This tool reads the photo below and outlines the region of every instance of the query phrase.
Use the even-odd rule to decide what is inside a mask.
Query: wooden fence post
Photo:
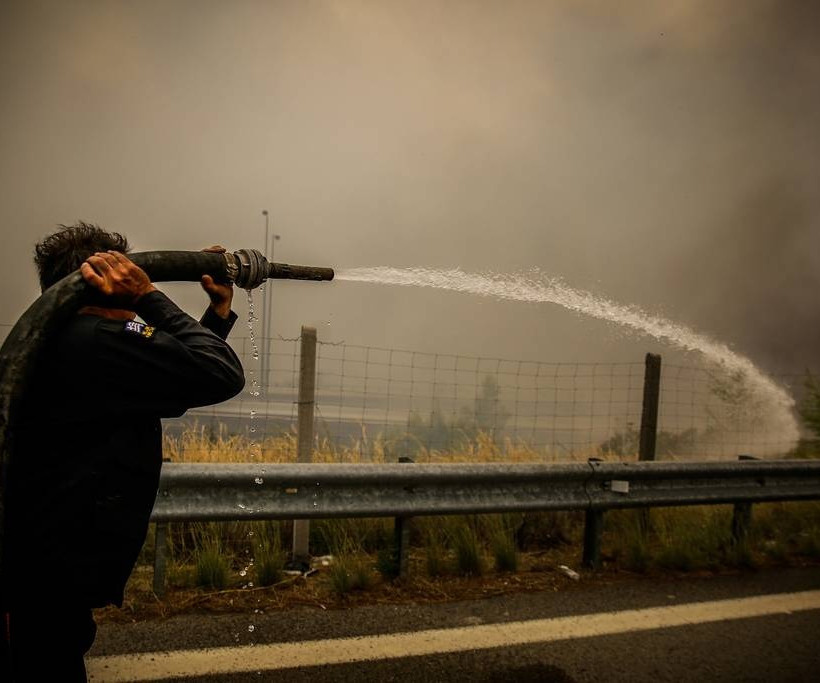
[[[639,461],[654,461],[656,456],[657,428],[660,393],[661,355],[647,353],[645,357],[645,372],[641,422],[639,440]],[[639,524],[642,535],[646,536],[651,528],[650,508],[639,510]]]
[[[639,461],[655,461],[657,436],[657,427],[660,391],[661,355],[647,353],[645,360],[645,372],[639,447]]]

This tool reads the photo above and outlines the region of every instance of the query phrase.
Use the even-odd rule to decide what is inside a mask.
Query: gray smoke
[[[279,260],[340,267],[412,266],[517,272],[534,267],[621,303],[631,302],[725,342],[773,371],[820,368],[819,268],[820,88],[820,5],[786,0],[655,2],[650,0],[557,2],[373,2],[342,0],[306,3],[235,2],[11,2],[0,4],[0,187],[5,188],[0,214],[6,237],[0,274],[10,298],[0,303],[0,322],[14,321],[38,291],[28,261],[32,244],[57,223],[83,218],[123,231],[142,249],[190,249],[221,242],[232,248],[261,246],[262,208],[271,210]],[[442,352],[559,360],[636,359],[646,350],[668,352],[648,339],[625,339],[617,330],[553,309],[351,284],[315,287],[285,283],[274,288],[275,330],[295,337],[302,322],[329,322],[333,340]],[[201,297],[189,286],[171,291],[194,310]]]

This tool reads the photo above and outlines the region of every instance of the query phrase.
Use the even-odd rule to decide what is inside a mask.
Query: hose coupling
[[[226,272],[230,280],[239,287],[247,290],[251,290],[256,288],[266,281],[270,267],[266,258],[262,253],[254,249],[241,249],[233,253],[226,252],[224,255],[226,260]]]

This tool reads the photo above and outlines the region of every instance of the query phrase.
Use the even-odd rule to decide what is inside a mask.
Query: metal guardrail
[[[651,462],[567,464],[441,464],[330,464],[164,464],[152,522],[260,519],[328,518],[439,515],[546,510],[580,510],[820,499],[820,461],[788,461],[692,462],[683,463]]]
[[[151,519],[157,523],[154,588],[158,596],[165,594],[166,522],[378,517],[396,517],[396,558],[402,574],[407,570],[407,519],[415,516],[559,510],[585,510],[583,565],[593,568],[600,566],[604,511],[610,509],[692,505],[735,504],[731,536],[741,542],[749,529],[752,503],[820,499],[820,461],[770,461],[744,460],[737,462],[589,462],[585,464],[449,464],[435,465],[413,464],[164,464],[159,491]]]

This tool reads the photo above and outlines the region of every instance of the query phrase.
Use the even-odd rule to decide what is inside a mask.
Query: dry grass
[[[163,450],[165,457],[176,463],[234,463],[238,462],[295,463],[297,459],[297,436],[295,432],[253,440],[246,435],[229,434],[222,426],[216,430],[196,424],[179,436],[165,436]],[[444,451],[429,448],[418,442],[414,460],[421,463],[476,463],[583,462],[592,457],[613,461],[635,460],[638,455],[616,456],[594,447],[574,450],[570,455],[565,451],[558,452],[548,448],[535,448],[524,442],[507,438],[499,443],[486,433],[480,432],[474,439],[461,445],[457,450]],[[325,438],[317,440],[313,453],[313,463],[380,463],[397,462],[397,443],[407,438],[407,435],[391,436],[380,433],[371,437],[363,427],[360,437],[340,446]]]

